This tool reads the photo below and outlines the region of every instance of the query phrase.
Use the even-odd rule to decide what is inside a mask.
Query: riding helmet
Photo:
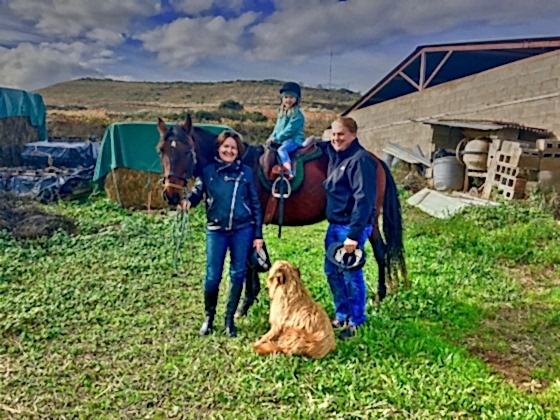
[[[282,87],[279,92],[280,92],[280,96],[281,95],[286,92],[287,93],[294,94],[297,98],[301,98],[301,90],[300,85],[294,82],[286,82]]]
[[[364,265],[366,261],[366,254],[361,248],[357,247],[353,253],[348,253],[344,248],[344,244],[341,242],[335,242],[328,247],[326,254],[327,259],[344,271],[353,271],[361,269]]]
[[[258,272],[262,273],[266,272],[270,269],[271,265],[270,259],[267,251],[266,244],[263,243],[263,245],[259,251],[255,247],[251,250],[248,261],[249,266]]]

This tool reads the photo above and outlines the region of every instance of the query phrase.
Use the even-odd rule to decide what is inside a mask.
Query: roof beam
[[[428,86],[443,66],[452,54],[452,51],[448,51],[446,55],[444,57],[440,62],[436,68],[422,87],[424,89],[428,87]]]
[[[375,86],[368,92],[356,103],[347,110],[342,113],[343,116],[355,109],[359,108],[384,87],[391,81],[421,54],[419,53],[414,54],[405,62],[393,73],[392,77],[388,77],[379,84]]]
[[[448,45],[424,47],[421,51],[428,52],[457,51],[477,51],[499,49],[516,49],[539,48],[547,48],[551,47],[556,48],[560,47],[560,40],[556,40],[554,41],[530,41],[524,42],[496,43],[465,45]]]
[[[426,53],[422,51],[421,56],[420,70],[419,85],[419,90],[423,90],[424,89],[426,72]]]
[[[419,85],[415,82],[408,76],[403,72],[402,71],[398,73],[398,75],[405,79],[408,82],[414,87],[418,90],[421,90]]]

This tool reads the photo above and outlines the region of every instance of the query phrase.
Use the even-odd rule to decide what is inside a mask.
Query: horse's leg
[[[260,291],[260,280],[257,271],[253,269],[249,264],[247,267],[245,282],[245,296],[241,305],[237,310],[235,314],[236,319],[246,315],[249,309],[253,304],[257,298]]]
[[[376,223],[369,238],[369,241],[372,246],[374,254],[378,267],[378,285],[377,296],[380,303],[386,296],[386,264],[385,260],[386,246],[380,233],[378,224]]]

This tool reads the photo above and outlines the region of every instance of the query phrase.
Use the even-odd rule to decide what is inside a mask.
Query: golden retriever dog
[[[271,302],[269,319],[270,329],[261,339],[254,343],[254,350],[261,355],[276,353],[281,353],[289,355],[302,355],[317,359],[322,358],[336,348],[334,332],[329,318],[325,310],[312,299],[302,281],[299,269],[287,261],[278,260],[271,267],[267,281],[267,285]]]

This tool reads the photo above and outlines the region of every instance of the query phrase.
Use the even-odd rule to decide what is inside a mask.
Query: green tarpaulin
[[[127,168],[135,170],[162,173],[160,159],[156,149],[160,136],[155,122],[123,122],[111,124],[105,132],[97,160],[94,176],[94,181],[103,178],[112,170],[119,168]],[[236,131],[225,125],[205,124],[194,123],[194,126],[203,128],[218,135],[225,130]],[[167,123],[168,128],[174,123]]]
[[[25,117],[29,117],[30,121],[33,126],[38,127],[40,140],[47,140],[48,136],[46,122],[46,109],[41,95],[21,90],[6,88],[0,88],[0,118],[16,117],[18,116]]]

